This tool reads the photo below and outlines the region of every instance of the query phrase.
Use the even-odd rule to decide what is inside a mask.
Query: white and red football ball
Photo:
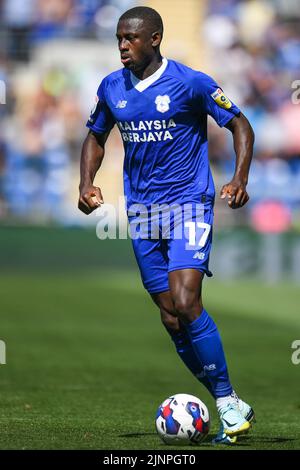
[[[158,434],[164,443],[171,445],[196,445],[203,441],[209,432],[210,422],[209,413],[205,404],[198,398],[192,395],[186,394],[176,394],[166,399],[159,407],[157,411],[155,425]]]

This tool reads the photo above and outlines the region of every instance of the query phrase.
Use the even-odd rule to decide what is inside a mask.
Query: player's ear
[[[161,42],[162,38],[162,36],[161,32],[157,31],[153,33],[152,34],[152,46],[155,47],[159,46]]]

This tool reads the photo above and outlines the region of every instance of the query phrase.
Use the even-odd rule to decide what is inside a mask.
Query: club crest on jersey
[[[211,94],[211,96],[217,104],[221,107],[226,109],[230,109],[232,105],[232,103],[231,102],[220,88],[218,88],[215,92]]]
[[[167,95],[158,95],[155,100],[156,108],[158,112],[164,113],[168,111],[170,107],[169,106],[169,105],[171,101],[169,96]]]

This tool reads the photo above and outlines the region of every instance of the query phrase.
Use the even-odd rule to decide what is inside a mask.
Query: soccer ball
[[[176,394],[166,399],[159,407],[157,411],[155,424],[158,434],[164,443],[172,445],[196,445],[204,440],[209,431],[210,421],[208,409],[204,403],[197,397],[187,394]]]

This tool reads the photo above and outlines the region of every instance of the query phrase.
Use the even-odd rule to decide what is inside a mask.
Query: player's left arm
[[[253,153],[254,137],[254,132],[247,118],[241,113],[237,116],[234,117],[224,126],[232,132],[234,148],[236,156],[236,162],[234,175],[231,181],[223,186],[220,193],[221,200],[222,199],[228,198],[228,205],[233,209],[239,208],[245,205],[249,199],[249,196],[246,190],[248,179],[249,171]]]

